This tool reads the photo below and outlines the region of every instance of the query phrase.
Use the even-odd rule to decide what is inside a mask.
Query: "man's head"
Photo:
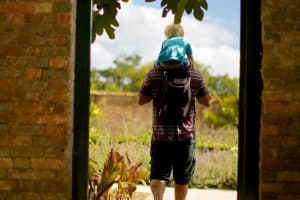
[[[164,32],[166,37],[168,38],[171,37],[181,37],[179,36],[183,37],[184,36],[184,32],[183,27],[179,24],[171,24],[166,27]]]

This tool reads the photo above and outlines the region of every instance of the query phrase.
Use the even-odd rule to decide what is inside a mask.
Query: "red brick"
[[[69,117],[68,113],[64,113],[66,114],[51,114],[43,115],[38,118],[37,123],[50,124],[69,124],[71,120],[70,115]]]
[[[55,178],[55,171],[45,170],[41,170],[23,169],[10,169],[9,171],[8,169],[7,176],[11,179],[18,179],[37,180],[41,180],[46,181],[50,179],[50,180]]]
[[[47,135],[46,136],[42,137],[44,136],[34,137],[32,138],[33,142],[33,146],[43,146],[47,147],[58,148],[56,149],[64,153],[64,147],[67,145],[68,141],[67,137],[59,135],[55,137],[51,137]]]
[[[24,24],[25,20],[24,14],[20,13],[22,14],[18,13],[14,13],[12,14],[8,14],[7,16],[7,20],[6,20],[8,24]]]
[[[69,70],[65,69],[52,69],[48,70],[43,70],[42,75],[42,79],[46,81],[52,81],[57,80],[61,81],[65,80],[65,81],[69,80],[70,76]]]
[[[2,136],[6,136],[10,134],[10,127],[8,125],[4,124],[0,124],[0,138]]]
[[[34,13],[51,13],[52,11],[53,4],[49,2],[49,3],[47,2],[45,3],[35,3],[34,6]]]
[[[0,168],[12,168],[13,164],[13,162],[11,158],[0,158]]]
[[[24,50],[24,55],[29,56],[41,56],[41,49],[38,47],[26,47]]]
[[[282,113],[280,114],[286,113],[290,114],[294,112],[295,111],[300,110],[300,102],[292,102],[284,101],[286,102],[281,101],[283,102],[271,102],[265,103],[264,109],[265,113]]]
[[[12,112],[12,103],[10,102],[0,102],[0,112],[3,113],[8,113]]]
[[[285,137],[282,143],[283,146],[294,147],[298,147],[300,143],[300,136],[285,136]]]
[[[295,182],[300,182],[300,172],[298,171],[281,171],[277,172],[278,181],[282,182],[280,181]]]
[[[63,91],[67,92],[70,91],[70,84],[67,83],[69,82],[63,81],[49,81],[48,84],[48,90],[52,90],[55,91],[60,90],[58,91]]]
[[[69,63],[69,62],[68,58],[64,57],[59,57],[60,56],[56,57],[53,57],[49,59],[49,67],[58,68],[64,68],[68,67]]]
[[[29,113],[33,114],[38,113],[42,113],[46,110],[46,106],[45,103],[39,102],[23,102],[21,103],[20,103],[16,105],[15,104],[14,110],[15,112],[24,113]]]
[[[261,164],[261,169],[270,170],[276,170],[278,167],[278,163],[277,158],[278,156],[277,149],[271,148],[261,148],[260,153],[261,151],[261,161],[260,166]],[[263,146],[264,144],[262,143],[261,145]]]
[[[4,146],[0,144],[0,157],[7,157],[11,156],[10,153],[10,146]]]
[[[15,114],[11,113],[6,113],[0,112],[0,122],[6,123],[9,122],[16,122],[16,118],[17,119]]]
[[[12,185],[16,184],[12,181],[4,180],[0,180],[0,191],[10,191],[14,189],[15,187]]]
[[[49,38],[48,40],[48,44],[52,46],[63,46],[67,44],[69,44],[69,42],[67,38],[68,37],[62,36],[64,35],[60,35],[58,36],[54,36]]]
[[[3,92],[1,91],[12,90],[13,88],[13,81],[9,80],[0,80],[0,91]]]
[[[61,13],[63,14],[59,14],[58,17],[58,23],[64,25],[69,25],[71,21],[71,15],[68,13]]]
[[[300,186],[300,182],[288,182],[286,183],[285,183],[284,187],[284,191],[288,194],[295,194],[300,195],[300,188],[299,190]]]
[[[51,14],[47,14],[41,13],[43,14],[26,14],[25,17],[25,21],[26,23],[35,24],[56,24],[57,21],[56,16],[55,16]],[[43,41],[44,42],[46,42],[45,37]]]
[[[23,136],[21,135],[30,136],[36,136],[43,135],[45,131],[45,127],[42,125],[16,125],[11,128],[11,134],[14,135]]]
[[[34,10],[34,4],[30,3],[23,3],[14,2],[10,3],[0,4],[0,11],[6,13],[32,13]]]
[[[18,168],[26,169],[30,168],[30,159],[26,158],[15,158],[13,161],[13,166],[15,169]]]
[[[63,162],[61,160],[53,159],[44,159],[46,158],[34,159],[35,158],[31,159],[31,167],[34,169],[62,169],[64,166]]]
[[[42,73],[41,69],[29,68],[27,68],[24,72],[23,76],[21,76],[25,79],[31,80],[36,79],[41,79]]]
[[[22,146],[28,146],[32,144],[32,140],[31,136],[16,136],[15,141],[15,145]]]
[[[283,184],[275,183],[261,183],[260,188],[260,192],[267,192],[282,193],[284,190],[284,186]]]
[[[52,158],[61,156],[61,151],[57,147],[43,146],[39,146],[39,145],[35,143],[35,145],[29,146],[26,147],[26,151],[24,151],[24,147],[22,146],[14,146],[10,148],[10,153],[9,155],[13,157],[22,157],[26,158],[37,157]]]
[[[66,132],[66,128],[62,125],[47,125],[46,128],[45,134],[51,136],[55,136],[64,135],[68,134]]]
[[[299,200],[300,199],[300,195],[294,194],[279,194],[278,199],[279,200]]]

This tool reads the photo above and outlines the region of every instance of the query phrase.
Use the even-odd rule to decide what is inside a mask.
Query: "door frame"
[[[261,0],[241,0],[240,59],[239,120],[239,126],[238,130],[239,134],[238,147],[239,145],[238,162],[238,175],[237,194],[238,200],[257,200],[259,191],[258,189],[259,181],[259,140],[261,107],[261,97],[263,86],[261,71],[262,50],[261,33]],[[76,8],[75,58],[74,81],[73,126],[72,187],[72,200],[79,200],[87,199],[88,161],[88,149],[89,145],[88,141],[89,125],[90,77],[90,52],[91,22],[91,6],[92,0],[86,0],[82,1],[77,1]]]

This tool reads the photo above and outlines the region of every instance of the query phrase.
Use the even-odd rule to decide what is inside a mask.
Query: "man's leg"
[[[174,166],[173,171],[173,175],[175,182],[175,200],[185,200],[187,196],[188,190],[188,184],[191,180],[194,173],[195,167],[195,152],[194,147],[195,143],[194,140],[189,141],[183,142],[177,145],[176,157]]]
[[[185,200],[188,192],[188,185],[183,185],[175,184],[175,200]]]
[[[163,200],[163,196],[165,191],[165,187],[166,187],[165,181],[156,179],[152,179],[150,183],[151,189],[154,199],[155,200]]]

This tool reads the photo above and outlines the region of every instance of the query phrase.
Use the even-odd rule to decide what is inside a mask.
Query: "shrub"
[[[119,152],[116,151],[112,148],[104,165],[101,176],[98,174],[91,174],[88,181],[89,189],[89,200],[98,200],[102,199],[106,200],[114,198],[114,199],[119,200],[130,199],[133,193],[136,189],[136,185],[141,182],[143,182],[143,177],[148,176],[147,171],[143,167],[141,162],[135,165],[131,165],[130,159],[126,155],[127,161],[125,161],[124,156],[121,156]],[[90,163],[93,166],[89,169],[96,171],[93,167],[96,162],[92,160]],[[112,186],[116,183],[117,188],[113,190]]]

